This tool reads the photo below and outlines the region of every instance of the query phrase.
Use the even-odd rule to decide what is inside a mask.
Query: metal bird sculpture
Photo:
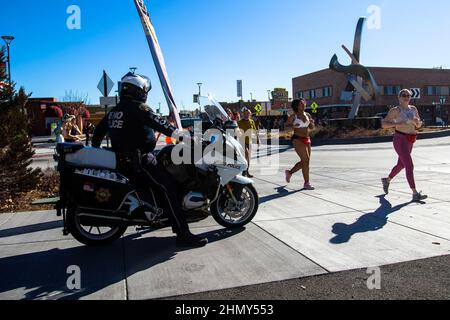
[[[349,66],[345,66],[339,63],[337,55],[333,55],[329,66],[332,71],[345,74],[349,82],[342,96],[349,96],[353,97],[353,106],[349,118],[354,119],[358,113],[361,102],[361,98],[363,98],[367,101],[376,100],[380,93],[379,88],[372,74],[369,69],[360,63],[360,58],[362,34],[364,23],[366,19],[365,17],[361,17],[358,22],[355,35],[353,53],[343,45],[343,48],[350,57],[352,62]],[[367,89],[363,86],[366,84]]]

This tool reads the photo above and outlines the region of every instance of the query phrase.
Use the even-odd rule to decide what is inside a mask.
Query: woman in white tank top
[[[310,160],[312,151],[310,133],[316,127],[311,115],[305,112],[306,106],[306,101],[302,99],[292,101],[292,107],[294,114],[289,119],[285,127],[294,127],[294,135],[292,139],[295,150],[300,158],[300,162],[297,163],[292,170],[285,172],[286,178],[286,182],[290,183],[293,175],[302,169],[303,176],[305,181],[304,190],[314,190],[310,182]]]

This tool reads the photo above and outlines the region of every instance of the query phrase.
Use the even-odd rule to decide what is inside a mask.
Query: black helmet
[[[120,98],[127,98],[133,100],[139,101],[144,103],[147,101],[147,97],[149,92],[152,88],[151,83],[149,78],[142,75],[138,75],[130,72],[122,78],[120,86],[119,91]]]

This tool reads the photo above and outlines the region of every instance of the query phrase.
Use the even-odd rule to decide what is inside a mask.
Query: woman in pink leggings
[[[413,147],[417,139],[417,130],[422,127],[423,123],[416,107],[410,105],[411,97],[411,92],[405,89],[400,92],[399,97],[400,105],[392,109],[384,120],[383,123],[383,128],[388,129],[395,128],[394,143],[394,148],[399,157],[397,165],[393,169],[388,178],[382,179],[383,187],[386,194],[388,194],[391,181],[403,170],[405,170],[409,185],[413,192],[413,202],[420,202],[428,198],[417,191],[414,176],[414,166],[411,154],[412,154]]]

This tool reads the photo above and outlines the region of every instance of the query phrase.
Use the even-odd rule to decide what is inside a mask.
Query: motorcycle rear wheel
[[[121,238],[126,231],[128,227],[126,226],[105,227],[93,226],[87,226],[82,224],[78,215],[79,211],[75,208],[69,208],[67,211],[66,221],[68,229],[74,238],[81,243],[88,246],[101,246],[108,245],[116,241]],[[92,233],[93,230],[98,231],[98,234]]]

